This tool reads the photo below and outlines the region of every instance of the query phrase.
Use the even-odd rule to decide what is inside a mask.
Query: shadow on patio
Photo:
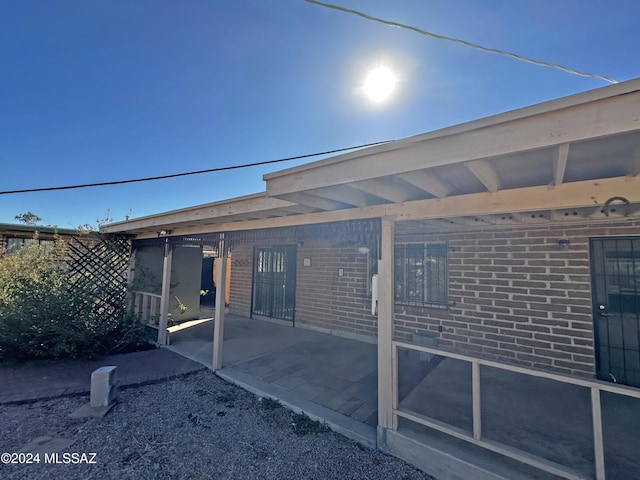
[[[229,315],[225,318],[223,366],[218,375],[259,395],[274,398],[296,411],[302,411],[314,419],[327,422],[334,430],[371,447],[376,447],[377,399],[377,349],[375,345],[309,330]],[[593,437],[588,389],[554,381],[482,366],[480,371],[482,383],[482,433],[487,442],[497,442],[566,466],[582,478],[593,478]],[[400,349],[398,356],[398,395],[399,407],[449,425],[470,436],[473,429],[471,367],[462,361]],[[606,465],[609,478],[635,478],[640,468],[633,446],[637,444],[640,418],[639,400],[602,393]],[[504,471],[504,478],[525,478],[548,479],[557,477],[400,418],[398,431],[407,437],[490,471]],[[185,329],[172,328],[170,349],[210,367],[212,360],[213,321],[209,319],[189,323]]]
[[[222,377],[244,387],[257,394],[275,398],[295,410],[303,411],[312,418],[324,420],[341,433],[371,446],[375,446],[375,426],[377,422],[377,349],[376,345],[300,328],[294,328],[261,320],[255,320],[227,314],[225,320],[223,355],[223,368],[217,372]],[[213,319],[203,319],[170,328],[170,350],[211,367],[213,351]]]
[[[565,468],[570,475],[564,478],[596,478],[594,451],[594,436],[590,388],[482,365],[479,371],[480,388],[481,429],[483,441],[497,446],[510,448]],[[433,355],[428,361],[434,368],[411,387],[399,393],[399,408],[414,415],[426,418],[438,425],[445,425],[467,437],[472,437],[474,429],[472,368],[469,362]],[[604,449],[604,456],[607,478],[622,479],[640,479],[640,463],[636,446],[640,438],[640,399],[602,391],[601,396]],[[508,478],[522,478],[513,472],[521,472],[525,478],[549,479],[558,477],[518,463],[493,453],[400,417],[398,428],[399,432],[420,442],[450,453],[461,459],[492,469],[498,464],[510,465],[513,470]],[[406,367],[409,351],[400,349],[399,356],[400,383],[403,375],[413,376]]]

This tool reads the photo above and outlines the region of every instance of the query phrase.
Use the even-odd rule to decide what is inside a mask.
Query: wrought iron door
[[[640,388],[640,237],[592,238],[590,243],[591,257],[591,268],[596,364],[598,378]]]
[[[296,246],[268,246],[266,247],[256,247],[254,251],[254,262],[253,285],[252,315],[259,315],[282,320],[294,321],[295,303],[296,259]]]

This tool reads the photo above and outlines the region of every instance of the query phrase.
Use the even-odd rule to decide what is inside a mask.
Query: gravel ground
[[[19,465],[0,465],[0,478],[7,479],[179,479],[434,479],[400,460],[360,445],[280,406],[277,402],[260,398],[220,379],[208,370],[165,382],[121,390],[116,404],[105,418],[70,419],[67,415],[89,401],[88,396],[63,398],[29,404],[0,406],[0,452],[15,452],[28,442],[40,436],[62,437],[76,441],[63,452],[96,453],[95,464],[43,464]]]

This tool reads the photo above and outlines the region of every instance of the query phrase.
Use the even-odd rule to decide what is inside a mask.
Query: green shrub
[[[100,314],[96,298],[100,293],[95,282],[85,279],[81,282],[75,282],[71,274],[66,271],[64,262],[56,261],[61,255],[63,244],[59,243],[52,251],[46,252],[37,245],[22,248],[16,254],[0,256],[0,361],[40,358],[52,358],[100,355],[114,352],[127,346],[142,342],[140,325],[132,319],[114,318]]]

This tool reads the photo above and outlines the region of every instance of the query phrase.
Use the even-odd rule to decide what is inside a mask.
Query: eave
[[[640,79],[626,82],[417,136],[265,175],[267,192],[109,225],[103,231],[134,233],[140,238],[154,237],[159,230],[171,230],[173,235],[244,230],[388,216],[398,220],[421,221],[435,228],[456,227],[479,223],[524,222],[527,218],[526,212],[547,212],[533,217],[550,221],[572,220],[597,216],[601,206],[613,197],[622,197],[630,204],[618,209],[625,216],[637,216],[640,199]]]

